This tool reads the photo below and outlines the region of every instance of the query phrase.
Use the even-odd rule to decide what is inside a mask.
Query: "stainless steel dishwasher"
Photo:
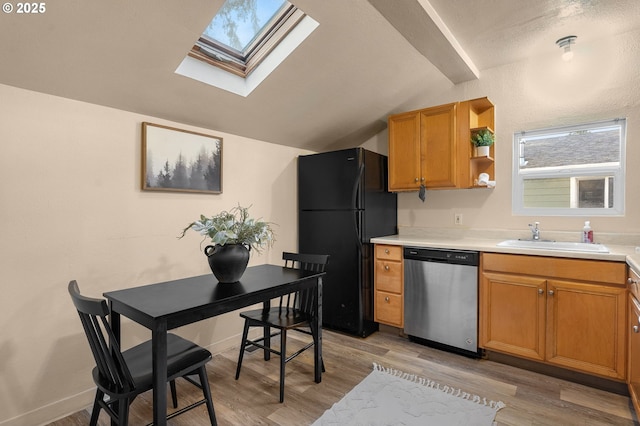
[[[479,357],[478,342],[478,252],[472,251],[405,247],[404,252],[404,330],[411,340],[427,345],[473,357]]]

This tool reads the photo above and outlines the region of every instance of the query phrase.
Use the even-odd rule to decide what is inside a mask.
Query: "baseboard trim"
[[[12,418],[0,421],[0,426],[22,426],[45,425],[77,412],[82,409],[91,405],[95,395],[96,388],[94,387],[74,395],[54,402]]]
[[[532,371],[550,376],[610,392],[625,396],[629,396],[628,385],[623,382],[587,374],[525,359],[487,350],[486,353],[486,358],[493,361]]]

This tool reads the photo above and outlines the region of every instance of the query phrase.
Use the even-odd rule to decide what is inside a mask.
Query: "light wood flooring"
[[[497,425],[638,425],[637,419],[628,397],[600,390],[487,360],[472,359],[430,348],[410,342],[394,329],[384,329],[362,340],[324,329],[323,347],[326,370],[320,385],[313,382],[313,351],[308,351],[286,366],[285,400],[283,404],[278,403],[278,361],[276,356],[266,363],[260,351],[246,355],[239,381],[234,380],[237,355],[237,348],[215,355],[208,368],[218,425],[309,425],[371,372],[373,362],[423,377],[493,400],[503,401],[506,405],[496,416]],[[131,408],[130,425],[142,425],[151,421],[151,394],[146,393],[136,399]],[[169,421],[169,425],[208,425],[207,409],[202,406]],[[199,398],[200,391],[181,379],[177,382],[179,403],[183,406]],[[54,426],[87,425],[89,418],[89,408],[50,424]],[[109,425],[108,417],[102,412],[99,425]],[[294,342],[296,332],[288,338]]]

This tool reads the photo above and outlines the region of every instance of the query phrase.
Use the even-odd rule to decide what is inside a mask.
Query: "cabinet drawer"
[[[402,260],[403,252],[403,246],[385,245],[376,245],[375,255],[376,259],[382,259],[400,261]]]
[[[375,321],[398,327],[403,327],[403,310],[402,295],[394,294],[380,291],[376,291],[375,295],[376,299],[375,304],[376,309],[375,312]]]
[[[378,291],[385,291],[400,294],[402,293],[403,275],[403,266],[401,262],[381,260],[376,260],[375,283],[375,289]]]

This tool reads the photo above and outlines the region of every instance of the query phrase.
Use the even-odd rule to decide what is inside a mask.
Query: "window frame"
[[[625,209],[625,188],[626,118],[617,118],[613,119],[566,126],[552,127],[527,131],[514,132],[513,137],[512,184],[512,211],[514,215],[543,216],[623,216]],[[598,166],[580,166],[542,167],[535,169],[521,169],[520,165],[522,160],[520,140],[527,137],[549,135],[598,129],[611,126],[620,126],[620,156],[619,163],[602,163]],[[613,206],[608,208],[596,208],[524,207],[524,179],[563,178],[570,178],[577,183],[582,178],[605,178],[613,175]],[[572,197],[578,196],[572,193]],[[574,192],[573,187],[570,192]]]
[[[289,2],[283,8],[278,15],[273,18],[271,23],[264,28],[252,41],[245,50],[246,54],[206,36],[201,35],[187,55],[245,79],[297,25],[307,15]]]

